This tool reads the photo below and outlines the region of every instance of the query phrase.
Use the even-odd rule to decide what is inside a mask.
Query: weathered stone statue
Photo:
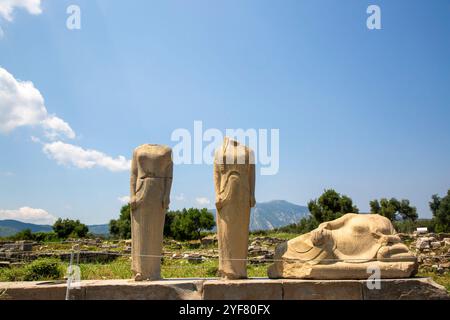
[[[270,278],[330,279],[368,279],[371,274],[375,274],[374,269],[379,268],[381,278],[403,278],[413,276],[417,271],[418,266],[416,258],[401,241],[389,219],[379,215],[371,214],[347,214],[335,220],[323,223],[316,229],[280,245],[275,250],[274,264],[269,267],[268,274]]]
[[[240,144],[236,141],[230,139],[226,137],[223,144],[215,153],[214,168],[214,178],[216,197],[217,219],[217,229],[219,252],[219,273],[223,278],[232,279],[239,279],[247,277],[246,264],[248,245],[250,214],[251,207],[255,206],[255,168],[253,151],[249,148]]]
[[[134,150],[132,162],[130,187],[131,191],[131,222],[132,244],[132,269],[136,281],[160,279],[160,273],[164,223],[166,211],[169,205],[173,171],[172,152],[171,148],[165,146],[153,144],[146,144],[140,146]]]

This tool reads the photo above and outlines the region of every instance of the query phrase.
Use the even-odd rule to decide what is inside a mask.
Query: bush
[[[18,267],[12,267],[10,268],[0,268],[0,281],[3,282],[10,282],[23,281],[24,279],[24,268]]]
[[[33,233],[33,240],[37,242],[54,242],[59,241],[57,234],[53,232],[35,232],[37,233]]]
[[[32,262],[25,267],[25,271],[24,280],[28,281],[57,280],[62,278],[64,274],[62,265],[58,259],[50,258],[41,258],[43,259],[38,259]]]

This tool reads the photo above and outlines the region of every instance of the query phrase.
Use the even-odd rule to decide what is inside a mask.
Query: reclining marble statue
[[[247,273],[246,269],[247,263],[250,211],[255,204],[255,164],[253,151],[249,148],[232,139],[225,137],[223,145],[216,150],[214,161],[214,181],[216,197],[217,219],[217,232],[219,252],[219,273],[222,278],[229,279],[240,279],[247,278]]]
[[[173,171],[172,152],[171,148],[162,145],[150,144],[145,144],[136,148],[133,153],[130,184],[131,193],[130,197],[131,213],[132,257],[132,270],[135,281],[150,280],[156,280],[160,279],[161,259],[163,239],[163,231],[166,212],[169,205]]]
[[[417,273],[418,264],[416,258],[401,241],[389,219],[376,214],[355,214],[349,213],[335,220],[320,224],[317,229],[281,244],[275,249],[274,262],[268,269],[268,277],[273,278],[324,279],[367,279],[370,275],[368,268],[380,270],[380,278],[404,278],[412,276]]]

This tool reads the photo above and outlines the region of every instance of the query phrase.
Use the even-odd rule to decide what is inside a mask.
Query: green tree
[[[435,232],[450,232],[450,190],[448,190],[447,195],[442,198],[437,195],[432,195],[432,200],[429,204],[435,221]]]
[[[381,211],[380,209],[380,214],[385,217],[392,221],[396,220],[395,219],[396,213],[399,209],[399,202],[394,197],[389,200],[383,197],[380,201]]]
[[[380,201],[376,200],[370,201],[371,214],[379,214],[387,218],[392,221],[396,221],[397,214],[401,216],[403,220],[407,220],[416,221],[418,217],[417,211],[415,207],[411,206],[409,200],[405,199],[400,201],[395,198],[388,199],[384,198],[380,199]]]
[[[78,220],[63,219],[59,218],[53,225],[53,230],[60,239],[66,239],[69,237],[76,237],[81,238],[86,237],[89,231],[87,225],[83,224]]]
[[[418,219],[417,208],[410,205],[410,201],[406,199],[402,199],[400,203],[399,213],[401,216],[403,220],[417,221],[416,220]]]
[[[381,206],[378,200],[375,199],[375,200],[370,201],[370,206],[371,210],[370,212],[374,214],[380,214],[381,212]]]
[[[428,203],[432,212],[433,216],[436,216],[437,211],[439,208],[441,202],[441,198],[436,194],[432,195],[432,201]]]
[[[341,195],[334,190],[330,189],[325,191],[318,199],[312,200],[308,203],[308,208],[311,214],[318,223],[333,220],[347,213],[358,213],[359,211],[357,207],[353,205],[352,199],[345,195]]]
[[[116,220],[111,220],[109,224],[109,228],[110,234],[113,238],[126,239],[131,239],[131,209],[130,204],[126,204],[121,209],[119,218]],[[168,211],[165,217],[164,230],[163,232],[165,237],[173,237],[172,226],[177,215],[182,214],[182,211]]]
[[[123,239],[131,239],[131,208],[130,204],[128,204],[121,207],[119,219],[110,221],[109,226],[110,235],[113,237]]]
[[[165,217],[164,230],[163,232],[165,237],[172,237],[172,235],[171,226],[175,218],[178,211],[168,211]]]
[[[199,239],[201,236],[201,231],[211,230],[215,226],[214,217],[206,208],[200,210],[200,209],[191,208],[189,209],[184,209],[180,212],[175,215],[172,223],[170,229],[173,237],[178,240],[190,240]]]

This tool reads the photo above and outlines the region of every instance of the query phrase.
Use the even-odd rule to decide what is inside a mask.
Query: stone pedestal
[[[366,280],[292,280],[282,279],[278,280],[262,279],[233,280],[229,281],[209,279],[184,279],[136,282],[131,280],[98,280],[82,281],[79,289],[72,289],[70,293],[71,299],[78,300],[217,300],[358,300],[407,300],[450,299],[450,297],[445,289],[428,278],[412,278],[408,279],[389,279],[381,280],[381,289],[368,289]],[[0,286],[0,299],[25,300],[64,300],[66,293],[66,283],[53,284],[46,282],[2,282]]]

